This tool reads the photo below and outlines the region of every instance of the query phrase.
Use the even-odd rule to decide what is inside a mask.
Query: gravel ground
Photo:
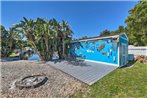
[[[1,98],[67,98],[75,92],[79,90],[86,90],[84,89],[88,86],[87,85],[66,74],[52,67],[47,64],[44,64],[40,62],[37,62],[29,61],[22,60],[20,61],[2,62],[1,65],[1,85],[2,87]],[[24,77],[30,75],[34,75],[37,74],[44,74],[48,77],[48,81],[43,85],[37,88],[24,89],[20,90],[18,88],[12,87],[12,85],[16,80]]]

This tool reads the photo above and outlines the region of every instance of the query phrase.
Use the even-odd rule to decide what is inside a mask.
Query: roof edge
[[[116,38],[119,37],[120,34],[118,34],[116,35],[104,36],[93,37],[85,39],[77,40],[73,40],[72,43],[75,42],[90,41],[91,40],[96,40],[100,39],[98,40],[103,39],[112,38]]]
[[[128,41],[129,41],[128,37],[126,33],[121,33],[121,34],[118,35],[123,35],[124,34],[126,37]]]

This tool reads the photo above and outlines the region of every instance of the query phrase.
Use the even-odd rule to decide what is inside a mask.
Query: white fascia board
[[[116,38],[120,36],[118,35],[114,35],[114,36],[102,37],[95,38],[87,39],[79,40],[73,41],[70,43],[78,42],[87,41],[96,40],[100,39],[98,40],[102,39],[111,38]]]

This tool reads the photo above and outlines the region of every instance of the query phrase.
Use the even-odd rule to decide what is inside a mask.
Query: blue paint
[[[125,51],[129,51],[127,50],[128,48],[128,40],[125,38],[127,38],[125,34],[120,35],[118,38],[108,38],[97,40],[92,40],[82,41],[71,43],[70,54],[70,55],[75,57],[84,59],[88,60],[92,60],[95,61],[108,63],[122,65],[124,61],[124,57],[122,57],[122,53],[121,51],[123,47],[122,48],[122,44],[125,44],[126,46]],[[103,46],[101,50],[98,49],[102,46]],[[118,50],[118,46],[120,50],[119,52]],[[125,61],[126,63],[127,61],[127,60]],[[119,62],[118,61],[119,58]],[[118,56],[119,54],[119,57]]]
[[[125,34],[122,34],[118,36],[121,37],[125,39],[127,39],[127,36]]]
[[[84,59],[97,61],[110,63],[114,64],[118,64],[118,56],[117,58],[118,54],[117,56],[118,52],[118,49],[116,40],[114,40],[110,38],[108,39],[100,40],[90,41],[76,42],[71,44],[71,48],[70,55],[75,55],[80,58],[84,58]],[[102,44],[103,46],[104,44],[104,48],[102,50],[98,50]],[[109,42],[109,41],[113,41],[114,42]],[[79,47],[80,46],[79,50],[77,47]],[[116,58],[115,60],[114,62],[114,58]]]
[[[122,36],[121,34],[119,38],[120,44],[120,63],[118,64],[122,65],[125,65],[128,61],[128,41],[126,36],[125,35],[124,33]],[[123,54],[123,45],[127,45],[126,46],[124,50],[125,53],[126,51],[126,57],[123,56],[124,52]],[[126,59],[126,60],[125,61],[125,59]]]

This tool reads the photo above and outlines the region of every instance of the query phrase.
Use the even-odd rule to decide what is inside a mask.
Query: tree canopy
[[[124,33],[125,31],[125,27],[123,26],[119,26],[117,30],[111,31],[107,29],[106,29],[100,33],[100,36],[104,36],[117,34]]]
[[[104,36],[112,34],[110,33],[112,32],[106,29],[100,33],[100,36]]]
[[[133,45],[139,46],[143,46],[147,45],[147,2],[145,1],[138,1],[140,2],[136,5],[135,5],[133,9],[129,10],[129,14],[130,14],[125,21],[127,23],[126,32],[129,38],[129,43]]]
[[[125,27],[121,25],[120,25],[117,30],[111,31],[112,34],[118,34],[126,32],[125,31]]]
[[[20,35],[20,31],[19,33],[15,28],[16,27],[12,27],[8,30],[6,30],[4,26],[1,25],[0,27],[1,29],[1,51],[2,57],[6,57],[10,55],[14,50],[15,49],[20,49],[24,47],[22,46],[24,46],[26,42],[22,40],[23,38],[24,37]]]
[[[115,34],[123,33],[125,32],[128,36],[129,40],[129,44],[137,46],[146,46],[147,44],[147,2],[145,1],[139,1],[137,5],[135,5],[133,9],[129,10],[129,14],[130,14],[125,21],[125,22],[127,25],[126,27],[122,26],[119,26],[117,30],[111,31],[107,30],[107,29],[101,32],[100,35],[101,36]]]

